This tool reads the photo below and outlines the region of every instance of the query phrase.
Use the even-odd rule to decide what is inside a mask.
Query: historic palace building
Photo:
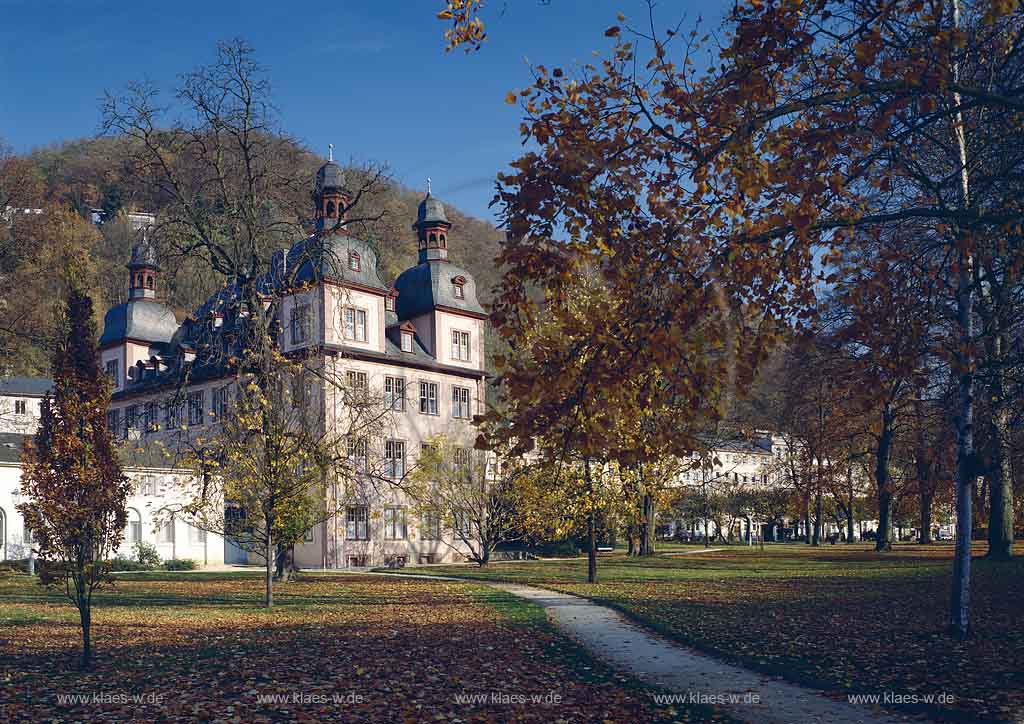
[[[347,233],[342,216],[347,203],[343,170],[330,160],[315,174],[315,231],[274,256],[270,272],[260,282],[262,290],[277,292],[281,350],[318,373],[307,378],[301,396],[326,434],[344,435],[352,412],[346,409],[353,387],[386,402],[387,415],[375,440],[359,441],[373,450],[353,452],[367,457],[376,451],[386,467],[376,484],[335,492],[339,499],[329,503],[339,514],[311,529],[295,550],[296,563],[303,567],[327,568],[460,560],[460,547],[436,519],[417,515],[397,484],[415,464],[421,449],[439,435],[469,451],[475,437],[472,421],[484,397],[486,313],[480,305],[473,277],[448,259],[448,236],[452,228],[442,204],[428,192],[413,223],[419,262],[399,275],[391,287],[380,280],[374,246]],[[231,286],[214,296],[180,323],[161,297],[161,268],[151,247],[144,239],[134,248],[128,265],[129,299],[106,313],[99,345],[102,365],[115,387],[107,423],[137,449],[173,447],[173,436],[199,437],[231,409],[235,379],[221,356],[205,354],[210,342],[239,322]],[[226,562],[241,562],[246,556],[227,543]]]

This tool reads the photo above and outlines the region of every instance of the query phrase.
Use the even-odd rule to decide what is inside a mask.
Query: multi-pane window
[[[385,443],[385,454],[386,472],[387,476],[396,479],[402,478],[405,474],[405,445],[404,441],[398,440],[387,440]]]
[[[386,507],[383,512],[384,538],[391,540],[402,540],[406,538],[406,532],[405,509],[401,507]]]
[[[158,541],[162,543],[173,543],[175,539],[175,526],[173,517],[171,517],[162,524],[159,531]]]
[[[166,425],[168,429],[180,429],[182,422],[182,410],[183,406],[181,402],[172,396],[166,401],[165,412]]]
[[[404,352],[411,353],[414,351],[413,342],[413,333],[404,331],[400,334],[401,350]]]
[[[107,428],[109,433],[113,435],[118,434],[120,422],[120,409],[110,409],[107,413]]]
[[[314,542],[314,529],[315,528],[311,527],[305,531],[303,537],[303,543],[310,543]]]
[[[214,418],[222,421],[227,417],[229,405],[229,388],[226,386],[219,388],[215,388],[212,392],[212,410]]]
[[[107,361],[105,365],[105,372],[115,385],[119,383],[119,360],[115,359]]]
[[[343,310],[344,334],[345,338],[359,342],[367,342],[367,314],[365,310],[346,306]]]
[[[393,410],[404,411],[405,407],[405,378],[385,376],[384,383],[384,394],[386,404]]]
[[[310,338],[311,328],[311,323],[310,306],[307,304],[295,305],[291,310],[291,317],[290,321],[291,333],[291,340],[292,344],[301,344],[306,342]]]
[[[154,400],[149,402],[145,403],[144,410],[144,414],[143,429],[147,432],[153,432],[157,430],[157,404]]]
[[[470,361],[470,336],[468,332],[453,330],[452,333],[451,356],[453,360],[466,361]]]
[[[456,418],[470,419],[471,415],[470,404],[470,388],[452,386],[452,416]]]
[[[350,270],[355,271],[360,271],[361,266],[361,262],[360,255],[356,252],[350,251],[348,255],[348,266]]]
[[[139,495],[144,496],[151,496],[156,495],[156,483],[153,476],[145,476],[140,481],[138,487]]]
[[[453,466],[455,474],[459,479],[468,480],[471,476],[471,457],[469,448],[457,447],[453,449]]]
[[[349,464],[356,470],[360,472],[367,472],[368,468],[368,444],[365,438],[349,439],[347,444]]]
[[[439,513],[436,511],[425,511],[422,517],[420,531],[420,539],[426,541],[435,541],[441,539],[441,522]]]
[[[27,400],[15,400],[14,406],[14,410],[15,414],[22,415],[27,413]]]
[[[137,406],[132,405],[127,407],[125,410],[125,435],[126,437],[130,435],[132,431],[138,429],[138,419],[139,415]]]
[[[368,524],[369,520],[368,511],[368,507],[364,505],[348,506],[346,512],[346,538],[350,540],[369,540],[369,529]]]
[[[460,299],[464,299],[464,288],[463,284],[454,283],[453,286],[453,293],[455,298]]]
[[[134,545],[140,543],[142,539],[141,530],[141,520],[134,519],[129,522],[129,536],[128,536],[130,544]]]
[[[393,312],[396,311],[396,305],[395,296],[389,296],[385,298],[385,310]]]
[[[422,414],[438,415],[438,383],[421,381],[419,384],[420,400],[419,410]]]
[[[453,519],[453,531],[459,536],[463,538],[468,538],[471,534],[471,522],[469,512],[464,510],[459,510],[454,512]]]
[[[366,372],[350,370],[347,373],[347,379],[349,387],[353,390],[365,392],[368,386],[368,377]]]
[[[188,426],[198,425],[203,423],[204,403],[204,391],[197,391],[188,394],[187,400],[188,416]]]

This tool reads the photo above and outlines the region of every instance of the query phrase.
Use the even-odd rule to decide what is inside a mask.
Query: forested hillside
[[[0,208],[44,208],[44,214],[14,214],[0,229],[0,276],[5,288],[0,301],[0,373],[45,373],[54,299],[59,298],[58,275],[51,273],[71,256],[81,258],[99,311],[124,300],[127,292],[124,265],[135,237],[124,216],[127,211],[160,213],[165,202],[158,190],[126,171],[130,142],[116,136],[61,143],[20,157],[0,148]],[[382,279],[390,283],[402,270],[416,263],[415,237],[410,228],[424,192],[403,187],[385,179],[374,192],[363,197],[352,215],[364,220],[355,225],[355,233],[373,241],[379,250]],[[485,304],[499,275],[494,260],[502,233],[491,224],[468,216],[446,203],[448,216],[454,226],[449,241],[451,259],[473,273]],[[223,282],[197,258],[163,257],[167,297],[181,318],[200,303]],[[324,160],[296,144],[288,158],[308,180],[311,192],[315,170]],[[97,228],[87,222],[91,209],[102,209],[107,220]]]

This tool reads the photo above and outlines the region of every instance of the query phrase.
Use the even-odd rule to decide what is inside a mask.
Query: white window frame
[[[405,476],[406,469],[406,456],[405,441],[397,439],[389,439],[385,441],[385,472],[387,477],[397,480]]]
[[[419,391],[420,395],[419,410],[421,414],[426,414],[435,416],[439,414],[439,383],[425,380],[419,382]]]
[[[365,505],[353,505],[346,507],[346,540],[369,540],[369,508]]]
[[[303,304],[295,304],[292,308],[290,314],[291,342],[293,345],[304,344],[309,341],[311,334],[311,306],[307,303]]]
[[[420,539],[424,541],[438,541],[442,540],[441,517],[437,511],[432,510],[428,510],[423,512],[421,519],[420,535]]]
[[[403,331],[400,334],[400,343],[401,351],[408,353],[412,353],[414,350],[413,332]]]
[[[456,361],[461,361],[466,362],[471,361],[471,334],[467,331],[453,329],[451,343],[451,358]]]
[[[344,338],[350,340],[364,343],[368,341],[367,326],[368,315],[366,309],[352,306],[345,306],[342,311],[343,329]]]
[[[391,410],[398,411],[402,411],[406,410],[405,395],[406,386],[404,377],[389,376],[385,376],[384,383],[384,391],[385,401]]]
[[[472,419],[471,398],[471,393],[470,388],[457,386],[452,385],[452,417],[459,419]]]
[[[203,424],[205,411],[205,399],[204,390],[200,390],[188,393],[187,400],[187,404],[188,426],[194,426]]]
[[[407,540],[406,511],[404,507],[398,506],[389,506],[384,508],[383,514],[384,534],[384,540]]]

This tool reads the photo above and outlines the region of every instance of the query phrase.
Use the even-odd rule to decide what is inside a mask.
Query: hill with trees
[[[38,374],[45,371],[55,301],[62,297],[47,271],[55,267],[72,243],[90,259],[89,284],[99,311],[124,301],[127,294],[124,266],[138,233],[128,221],[127,212],[160,213],[168,202],[156,184],[148,184],[129,171],[133,140],[120,136],[105,136],[63,142],[19,156],[0,145],[0,209],[43,209],[44,213],[7,213],[7,223],[0,224],[0,276],[9,292],[0,302],[0,373]],[[363,196],[354,212],[353,233],[371,241],[378,249],[381,276],[387,283],[416,262],[415,238],[410,228],[423,193],[391,181],[384,172],[371,193]],[[485,305],[500,275],[495,260],[503,233],[487,222],[468,215],[446,203],[447,214],[455,227],[449,241],[450,258],[474,275]],[[158,248],[165,271],[166,295],[181,319],[216,290],[223,281],[197,258],[173,258]],[[275,139],[289,151],[284,156],[293,176],[309,179],[308,193],[312,191],[314,174],[323,159],[291,140]],[[88,221],[98,210],[104,222],[96,227]],[[351,167],[347,171],[355,176],[366,173],[366,169]],[[75,214],[55,213],[58,207],[72,210]],[[57,218],[64,226],[63,231],[53,228]]]

